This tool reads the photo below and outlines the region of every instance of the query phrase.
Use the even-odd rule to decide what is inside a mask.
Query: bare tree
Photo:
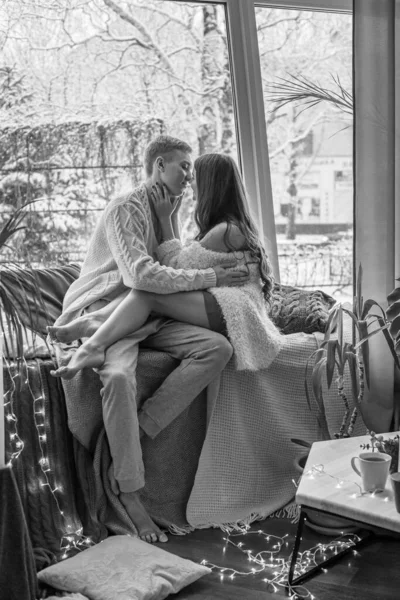
[[[335,97],[335,90],[329,91],[329,85],[332,81],[331,71],[336,72],[345,78],[351,74],[351,55],[348,51],[351,38],[351,20],[344,22],[340,15],[330,15],[329,19],[322,15],[299,11],[258,9],[258,25],[261,61],[264,85],[264,98],[266,107],[270,162],[272,169],[284,173],[285,184],[281,191],[280,201],[286,208],[286,238],[292,240],[296,238],[296,217],[299,206],[299,185],[314,163],[322,144],[321,140],[312,147],[311,153],[305,151],[308,141],[316,131],[321,139],[323,124],[330,120],[343,121],[343,128],[349,125],[349,120],[337,111],[337,105],[325,101],[328,95]],[[310,96],[310,76],[315,80],[317,72],[321,85],[314,85],[315,96]],[[337,89],[337,99],[345,105],[349,98]],[[304,101],[308,103],[309,110],[305,110]],[[325,97],[319,93],[325,88]]]
[[[186,139],[197,153],[216,151],[235,155],[236,149],[230,67],[223,8],[219,5],[152,0],[22,0],[0,1],[3,28],[0,37],[2,56],[0,66],[7,69],[15,65],[28,91],[33,90],[31,98],[21,89],[14,88],[19,101],[18,125],[49,131],[48,125],[57,126],[70,136],[67,152],[58,152],[56,164],[64,171],[61,178],[66,185],[56,188],[70,198],[80,188],[81,200],[88,206],[96,206],[114,191],[118,180],[130,169],[140,176],[137,153],[128,130],[136,131],[138,125],[143,140],[149,132],[140,129],[140,124],[157,121],[165,131]],[[322,72],[326,63],[341,60],[332,49],[327,53],[324,43],[335,35],[343,38],[340,22],[333,19],[333,26],[314,30],[315,17],[306,12],[258,9],[258,34],[264,81],[271,81],[279,72],[283,77],[294,60],[299,72],[309,73],[317,68]],[[286,109],[272,110],[266,89],[265,94],[270,158],[273,167],[287,170],[287,189],[301,178],[304,168],[301,152],[303,141],[316,122],[316,113],[299,115],[293,120]],[[81,151],[71,151],[73,147],[82,148],[89,140],[83,132],[91,124],[106,133],[107,141],[98,144],[100,136],[93,137],[84,162]],[[184,204],[182,213],[186,234],[194,234],[193,205],[189,197]],[[93,172],[103,173],[100,178],[87,177],[89,162]],[[123,124],[112,133],[113,123]],[[9,112],[3,123],[8,123],[12,120]],[[53,157],[45,152],[47,161]]]

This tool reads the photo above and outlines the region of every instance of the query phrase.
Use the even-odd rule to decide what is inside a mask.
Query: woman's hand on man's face
[[[151,194],[153,202],[154,209],[157,216],[159,220],[165,219],[169,219],[174,213],[178,211],[182,200],[182,196],[176,197],[170,196],[167,188],[165,184],[161,186],[162,185],[158,184],[153,185]]]

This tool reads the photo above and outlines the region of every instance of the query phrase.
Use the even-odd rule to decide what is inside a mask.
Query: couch
[[[14,283],[12,272],[4,272],[10,286],[15,288],[15,302],[19,305],[22,319],[38,336],[35,343],[28,348],[21,363],[11,357],[6,358],[3,368],[4,388],[11,403],[13,418],[7,421],[6,450],[8,457],[14,455],[13,468],[26,519],[38,569],[84,547],[86,543],[97,542],[107,537],[106,519],[100,519],[93,500],[99,493],[92,475],[95,448],[87,448],[71,434],[71,417],[67,411],[62,383],[49,374],[54,367],[54,357],[44,341],[47,324],[52,324],[61,311],[63,297],[70,284],[79,274],[79,265],[65,265],[46,269],[26,270],[26,282],[34,279],[42,293],[39,303],[32,295],[32,286],[26,285],[20,274]],[[146,471],[146,484],[142,498],[148,510],[156,520],[176,533],[185,533],[191,529],[187,521],[186,509],[198,468],[206,433],[206,405],[203,391],[185,412],[154,440],[143,439],[143,452]],[[284,334],[290,336],[302,332],[301,345],[305,340],[314,348],[315,336],[324,332],[329,310],[334,304],[334,299],[320,291],[306,292],[293,287],[276,285],[271,306],[271,317]],[[137,372],[139,405],[159,386],[161,382],[176,366],[177,362],[167,354],[141,348]],[[294,361],[292,371],[293,379],[302,380],[308,354],[303,352],[301,361]],[[289,499],[282,497],[274,507],[278,509]],[[94,386],[100,387],[96,375],[92,373]],[[293,431],[293,437],[301,437],[301,430]],[[113,533],[124,532],[115,527]],[[289,437],[282,442],[289,445]],[[103,513],[109,509],[105,503]],[[299,451],[294,447],[293,456]],[[313,434],[317,440],[317,428]],[[97,464],[98,470],[105,467]]]

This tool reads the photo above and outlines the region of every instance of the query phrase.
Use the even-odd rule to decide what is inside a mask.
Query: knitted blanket
[[[263,294],[259,266],[249,251],[223,252],[218,252],[207,249],[198,242],[192,242],[184,247],[179,240],[173,239],[162,243],[156,251],[161,263],[177,269],[205,269],[231,261],[234,256],[237,261],[236,269],[247,268],[249,275],[249,282],[239,287],[213,287],[208,289],[216,299],[221,309],[226,323],[229,339],[234,349],[233,362],[236,369],[254,371],[267,368],[277,356],[283,344],[283,337],[268,315],[267,306]]]
[[[304,372],[307,359],[316,348],[322,334],[310,334],[298,333],[284,337],[284,344],[279,354],[269,368],[254,373],[237,371],[230,365],[222,372],[219,396],[208,427],[187,509],[187,519],[192,527],[203,528],[222,524],[226,527],[236,527],[238,523],[248,523],[267,516],[288,504],[294,497],[296,489],[294,484],[299,478],[293,461],[305,450],[290,441],[291,438],[303,439],[311,443],[318,440],[319,432],[314,414],[309,410],[304,391]],[[344,412],[344,405],[338,397],[334,384],[328,392],[325,385],[324,398],[328,424],[332,436],[339,430]],[[365,434],[365,426],[359,417],[354,435]],[[348,399],[352,392],[347,388]]]

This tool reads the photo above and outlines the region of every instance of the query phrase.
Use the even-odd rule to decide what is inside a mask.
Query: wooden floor
[[[400,538],[375,536],[358,549],[358,555],[348,554],[330,566],[325,573],[319,573],[311,579],[305,581],[303,585],[316,600],[400,600]],[[270,598],[276,600],[281,596],[288,597],[283,586],[275,594],[267,591],[267,584],[262,580],[272,575],[271,570],[267,570],[262,574],[243,576],[236,576],[232,581],[224,575],[224,581],[220,580],[220,571],[216,571],[204,577],[172,597],[177,600],[216,600],[220,599],[241,600],[264,600]],[[244,554],[230,545],[223,552],[225,534],[219,529],[198,530],[187,536],[170,536],[169,543],[160,545],[162,548],[180,556],[198,562],[205,559],[223,567],[231,567],[237,570],[250,571],[252,565]],[[289,534],[287,552],[279,555],[288,557],[297,527],[285,519],[267,519],[253,525],[251,531],[262,530],[266,533],[281,536]],[[265,540],[262,536],[250,535],[232,540],[244,542],[245,547],[250,548],[256,553],[265,549]],[[306,529],[303,535],[303,543],[312,546],[320,542],[327,543],[332,539]]]

